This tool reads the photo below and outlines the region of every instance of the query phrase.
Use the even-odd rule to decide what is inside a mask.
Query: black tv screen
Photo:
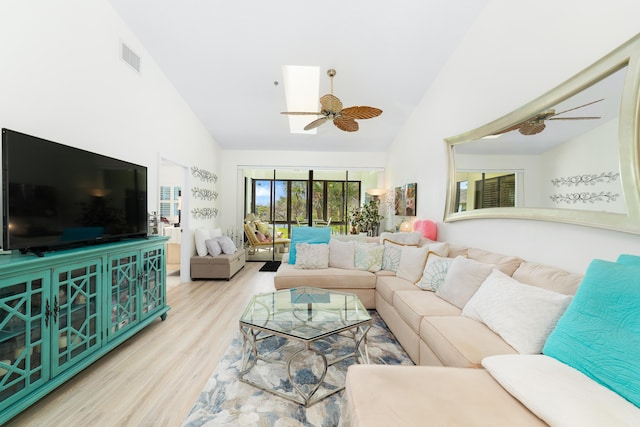
[[[2,184],[3,246],[5,250],[42,251],[62,246],[111,241],[127,237],[147,236],[147,171],[146,167],[6,129],[2,129]]]

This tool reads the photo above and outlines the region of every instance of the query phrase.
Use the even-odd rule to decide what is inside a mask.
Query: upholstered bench
[[[190,262],[190,271],[191,279],[231,279],[238,271],[244,267],[245,263],[245,249],[238,249],[234,254],[222,254],[215,256],[208,255],[204,256],[200,256],[196,255],[191,257]]]

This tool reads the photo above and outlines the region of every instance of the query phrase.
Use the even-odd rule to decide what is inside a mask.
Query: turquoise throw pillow
[[[294,226],[292,229],[292,235],[291,239],[288,264],[296,264],[296,245],[299,243],[319,244],[324,243],[328,244],[331,236],[331,228],[327,227],[300,227]]]
[[[640,266],[640,256],[633,255],[627,254],[621,254],[618,258],[617,263],[626,265],[631,266]]]
[[[631,266],[600,260],[593,260],[588,268],[583,280],[573,300],[544,344],[543,353],[556,359],[578,370],[592,379],[622,396],[635,405],[640,407],[640,266]]]

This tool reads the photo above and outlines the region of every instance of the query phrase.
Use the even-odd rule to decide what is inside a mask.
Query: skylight
[[[285,95],[288,112],[319,112],[319,90],[320,66],[301,66],[285,65],[283,68],[283,78],[285,90]],[[317,128],[305,132],[304,127],[318,117],[311,115],[288,115],[290,128],[290,133],[307,134],[316,134]]]

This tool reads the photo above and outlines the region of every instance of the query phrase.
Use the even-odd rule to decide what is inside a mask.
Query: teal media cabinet
[[[166,238],[156,236],[46,253],[42,258],[32,254],[16,254],[0,256],[0,426],[158,318],[165,320],[169,308],[166,303]]]

